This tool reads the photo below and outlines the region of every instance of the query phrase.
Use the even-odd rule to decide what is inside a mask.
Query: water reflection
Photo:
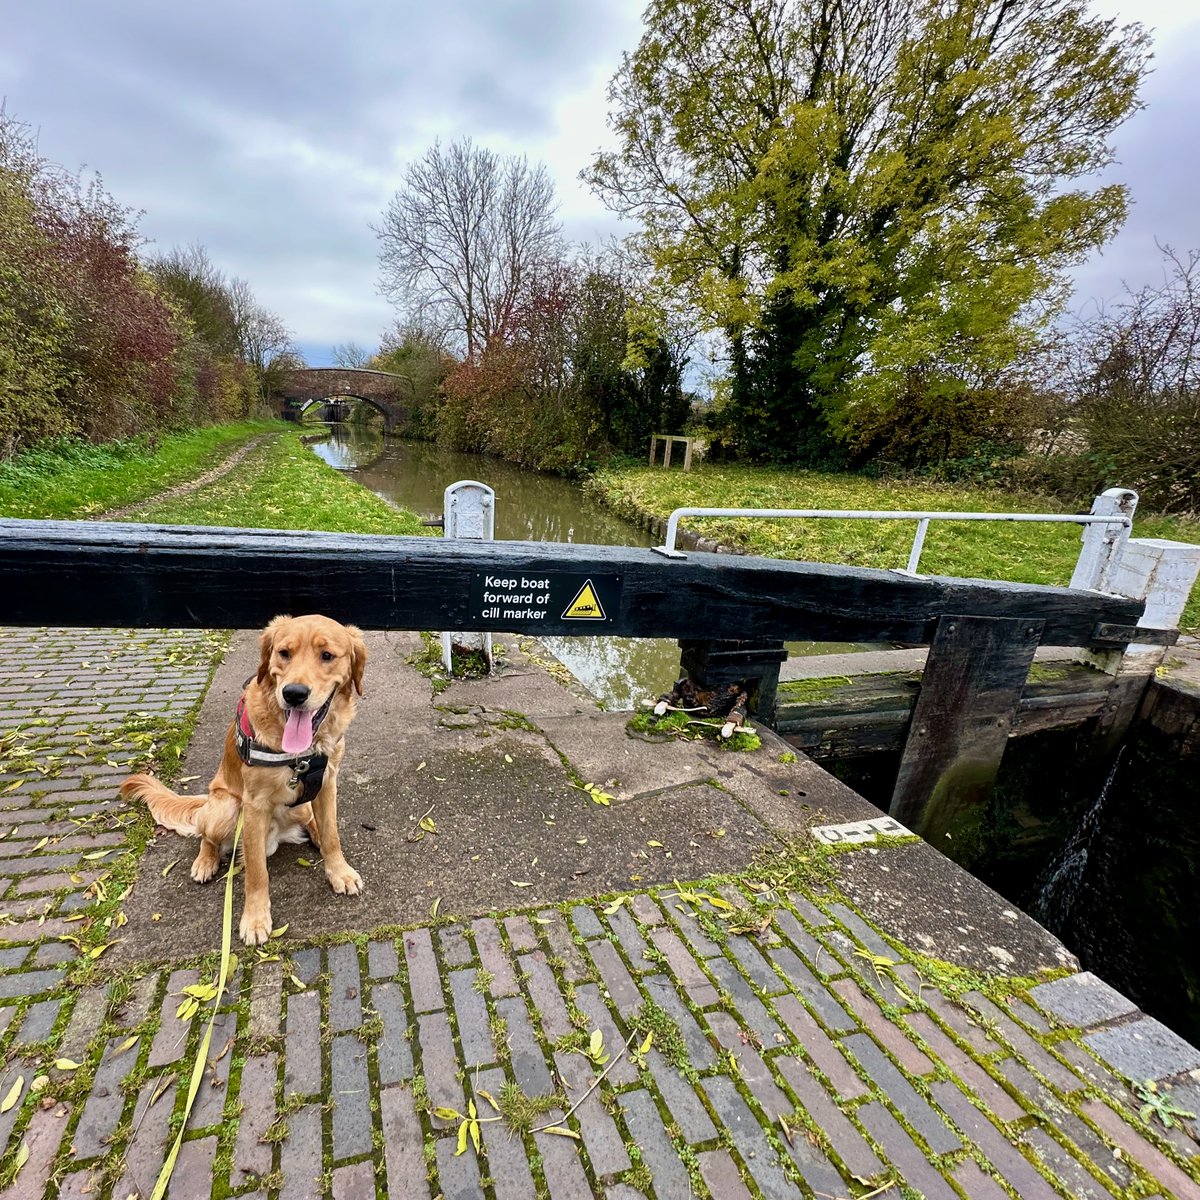
[[[363,425],[340,422],[327,424],[322,427],[329,432],[327,438],[312,445],[314,453],[334,469],[349,471],[363,466],[378,458],[384,449],[385,439],[382,429],[375,425]]]
[[[647,697],[654,697],[669,690],[678,676],[679,656],[678,644],[674,640],[592,636],[588,637],[542,637],[541,642],[557,658],[610,710],[633,710]]]
[[[390,439],[379,456],[356,469],[354,479],[373,491],[427,517],[441,514],[445,486],[461,479],[475,479],[492,487],[496,494],[496,538],[503,540],[574,542],[585,544],[650,546],[654,539],[586,498],[579,487],[559,477],[525,471],[505,461],[483,456],[443,450],[431,444]]]
[[[353,473],[354,479],[380,496],[429,518],[441,514],[445,486],[461,479],[474,479],[492,486],[496,494],[496,538],[502,540],[577,542],[582,544],[650,546],[657,540],[588,499],[578,486],[559,477],[524,471],[500,459],[443,450],[429,443],[385,439],[372,429],[347,424],[331,427],[335,436],[314,448],[327,463]],[[675,640],[593,637],[545,637],[542,642],[608,710],[635,709],[643,698],[667,691],[678,676],[679,650]],[[787,644],[791,655],[804,655],[858,647],[805,642]]]

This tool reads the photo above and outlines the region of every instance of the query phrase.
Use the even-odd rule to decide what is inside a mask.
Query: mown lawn
[[[889,481],[782,468],[701,464],[690,472],[646,467],[601,470],[589,483],[616,510],[631,517],[647,512],[664,519],[677,507],[712,507],[1039,512],[1071,512],[1057,501],[999,490],[909,481]],[[1059,585],[1068,584],[1079,552],[1080,526],[992,522],[931,522],[920,564],[921,573]],[[882,568],[905,567],[916,524],[897,521],[703,518],[686,518],[682,524],[718,541],[767,556]],[[1135,517],[1134,535],[1200,543],[1200,520],[1144,515]],[[1188,631],[1200,630],[1200,584],[1193,592],[1181,626]]]
[[[21,518],[82,519],[137,502],[201,475],[255,435],[285,427],[278,421],[250,421],[211,426],[161,437],[154,442],[144,438],[94,445],[77,441],[63,441],[41,446],[0,465],[0,516]]]

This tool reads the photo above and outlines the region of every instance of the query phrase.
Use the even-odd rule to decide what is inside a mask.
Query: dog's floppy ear
[[[270,662],[273,652],[275,634],[280,624],[289,619],[286,615],[280,615],[271,620],[260,635],[260,660],[256,678],[258,683],[263,683],[268,677]]]
[[[346,629],[351,639],[351,653],[352,659],[351,674],[354,687],[359,695],[363,695],[362,681],[368,654],[367,648],[362,633],[358,627],[347,624]]]

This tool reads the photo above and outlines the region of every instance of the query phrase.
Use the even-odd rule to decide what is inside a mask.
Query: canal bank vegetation
[[[916,478],[883,479],[778,466],[707,463],[686,472],[641,466],[612,466],[599,470],[584,484],[587,491],[622,516],[644,526],[664,521],[677,507],[712,507],[1041,512],[1078,511],[1050,497],[1014,496],[1012,491]],[[920,564],[921,573],[1066,586],[1078,557],[1080,533],[1077,526],[994,522],[934,522],[930,525]],[[905,567],[912,542],[914,522],[818,519],[687,518],[686,527],[729,548],[766,556],[888,569]],[[1181,516],[1139,515],[1135,519],[1135,535],[1200,543],[1200,519]],[[1185,610],[1183,629],[1200,630],[1200,585]]]
[[[835,10],[818,0],[733,3],[718,23],[700,0],[648,6],[642,38],[611,78],[609,121],[616,147],[597,153],[584,176],[612,211],[641,225],[631,240],[649,269],[652,297],[668,308],[684,305],[720,339],[726,359],[717,431],[744,458],[838,469],[895,449],[947,458],[956,431],[974,442],[1008,436],[1020,397],[1019,367],[1042,341],[1069,293],[1067,272],[1113,237],[1126,215],[1127,189],[1093,178],[1112,158],[1112,133],[1137,109],[1150,46],[1148,31],[1093,15],[1084,0],[1041,0],[1021,5],[975,0],[933,6],[908,0],[853,0]]]
[[[617,454],[641,455],[652,432],[682,427],[690,418],[691,402],[682,385],[687,358],[685,341],[649,327],[631,329],[628,317],[637,292],[619,257],[588,252],[547,263],[510,307],[503,336],[492,336],[475,354],[458,359],[428,330],[408,328],[388,338],[370,366],[400,374],[408,380],[411,409],[406,435],[434,440],[445,449],[495,455],[528,468],[570,475],[582,474]]]
[[[83,519],[145,500],[165,490],[195,478],[221,461],[249,438],[280,427],[276,421],[230,422],[155,438],[144,436],[95,444],[76,439],[50,439],[0,464],[0,515],[7,517],[53,519]]]
[[[567,247],[554,216],[556,202],[547,170],[520,157],[497,155],[466,140],[431,147],[408,168],[377,229],[383,289],[399,308],[399,324],[370,365],[408,378],[413,409],[408,434],[433,438],[448,449],[495,454],[529,468],[575,474],[619,452],[641,453],[650,433],[686,423],[691,407],[682,385],[690,335],[664,321],[645,322],[633,315],[643,310],[637,262],[626,252]]]
[[[225,278],[199,246],[142,258],[136,215],[107,193],[98,177],[90,180],[63,170],[40,156],[32,129],[0,107],[0,461],[51,439],[71,438],[94,443],[161,434],[260,414],[275,375],[293,362],[290,336],[277,318],[257,303],[246,281]]]
[[[33,519],[84,519],[121,508],[124,520],[174,524],[391,534],[429,534],[416,514],[392,505],[320,460],[304,443],[304,433],[286,422],[260,420],[212,426],[151,441],[144,438],[93,446],[76,441],[45,444],[0,465],[0,516]],[[250,444],[249,453],[230,470],[220,471],[233,452]],[[212,471],[216,478],[182,495],[178,489]]]
[[[302,431],[275,422],[275,432],[258,444],[235,470],[188,494],[155,500],[129,514],[125,519],[152,523],[398,535],[429,533],[416,514],[392,505],[323,462],[305,445]]]

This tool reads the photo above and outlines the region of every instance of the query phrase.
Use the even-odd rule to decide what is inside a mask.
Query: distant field
[[[1006,491],[927,483],[868,480],[857,476],[775,468],[701,464],[690,472],[646,467],[601,470],[588,485],[618,511],[631,518],[646,512],[665,519],[676,507],[798,508],[1056,512],[1069,511],[1060,502]],[[922,573],[1058,585],[1068,584],[1079,552],[1079,526],[970,522],[932,522],[919,566]],[[684,524],[718,541],[766,556],[882,568],[905,567],[916,524],[892,521],[689,518]],[[1147,515],[1135,517],[1134,535],[1200,543],[1200,521]],[[1194,589],[1182,623],[1187,631],[1200,630],[1200,586]]]

